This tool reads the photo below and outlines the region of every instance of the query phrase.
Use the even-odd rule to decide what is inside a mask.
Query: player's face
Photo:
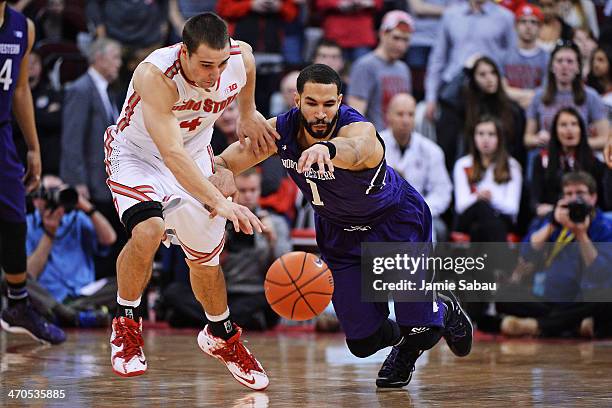
[[[580,143],[581,129],[580,131],[579,119],[575,116],[566,112],[562,112],[559,116],[556,127],[558,137],[559,141],[563,147],[576,147]]]
[[[237,203],[245,206],[251,210],[253,210],[257,207],[261,193],[261,178],[257,173],[245,176],[239,176],[235,178],[236,187],[239,193]]]
[[[496,152],[498,144],[498,138],[496,128],[494,122],[484,122],[477,125],[475,131],[474,140],[476,148],[482,155],[489,156],[493,155]]]
[[[610,66],[610,62],[607,57],[604,51],[598,49],[593,56],[592,71],[595,76],[599,78],[603,77],[607,77],[609,72]]]
[[[540,22],[537,17],[533,16],[526,15],[521,17],[516,26],[518,37],[522,40],[526,42],[530,42],[534,41],[538,38],[540,30]]]
[[[189,79],[194,82],[199,86],[206,89],[214,86],[220,77],[222,72],[226,69],[230,56],[230,47],[229,41],[225,48],[221,49],[210,48],[205,44],[200,44],[196,52],[189,54],[184,44],[181,51],[187,56],[188,66],[188,71]]]
[[[485,93],[490,94],[494,94],[498,89],[499,83],[499,79],[493,67],[489,64],[485,62],[480,62],[475,69],[474,75],[475,81],[479,88]]]
[[[302,94],[296,95],[295,101],[296,105],[300,110],[302,124],[307,132],[314,138],[319,139],[326,138],[332,131],[337,120],[337,113],[343,96],[338,94],[338,90],[336,84],[323,84],[308,82],[304,86]]]

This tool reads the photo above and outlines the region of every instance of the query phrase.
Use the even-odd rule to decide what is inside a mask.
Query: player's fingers
[[[235,232],[240,232],[241,228],[240,223],[238,217],[234,214],[231,215],[231,216],[227,218],[229,222],[230,221],[233,224]]]
[[[262,233],[265,227],[264,225],[258,217],[251,212],[248,208],[244,207],[243,208],[243,212],[248,219],[249,221],[249,225],[251,225],[253,230],[259,232],[257,233]]]
[[[266,134],[264,139],[267,146],[267,154],[271,154],[275,150],[276,146],[276,141],[275,143],[276,135],[275,137],[276,132],[272,133],[269,132]]]
[[[282,139],[281,138],[280,134],[278,133],[274,127],[267,122],[265,122],[265,124],[268,130],[268,133],[273,137],[278,140]]]
[[[308,155],[304,164],[303,172],[304,170],[304,172],[309,170],[314,162],[316,158],[314,154],[308,154]]]
[[[329,171],[333,173],[334,172],[334,168],[332,160],[328,157],[325,157],[325,161],[327,165]]]
[[[237,137],[238,135],[240,145],[244,146],[245,142],[245,137],[243,133],[241,132],[237,132]]]
[[[325,158],[323,155],[319,155],[318,159],[317,157],[317,162],[319,169],[319,174],[324,174],[325,170]]]
[[[303,166],[305,162],[307,154],[308,153],[302,153],[302,154],[298,160],[297,167],[297,171],[298,173],[302,173],[303,171]]]
[[[237,211],[234,211],[238,220],[239,220],[240,230],[245,233],[250,235],[253,234],[253,228],[250,221],[249,217],[245,214],[241,208],[239,207]]]

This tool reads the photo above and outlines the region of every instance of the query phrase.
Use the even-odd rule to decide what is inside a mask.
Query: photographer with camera
[[[533,227],[525,240],[530,243],[522,254],[523,258],[539,270],[534,276],[534,293],[542,302],[520,304],[521,312],[509,313],[531,317],[525,319],[507,315],[503,320],[501,326],[502,333],[513,336],[526,335],[558,336],[579,334],[589,337],[612,336],[612,323],[609,318],[612,303],[586,303],[594,293],[609,292],[612,288],[612,253],[611,246],[599,243],[612,243],[612,223],[597,207],[597,185],[592,176],[584,171],[566,173],[562,179],[562,196],[557,202],[552,213]],[[513,276],[515,282],[525,277]]]
[[[76,326],[87,327],[107,325],[110,320],[108,307],[115,304],[116,282],[112,279],[95,280],[94,255],[103,255],[116,240],[116,234],[109,222],[85,197],[79,194],[75,188],[65,185],[59,177],[47,175],[43,179],[41,188],[31,195],[36,210],[27,216],[27,273],[31,279],[28,283],[32,300],[46,316],[53,319],[63,326]]]

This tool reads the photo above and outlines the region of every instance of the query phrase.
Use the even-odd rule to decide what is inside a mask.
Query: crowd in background
[[[73,0],[21,0],[8,3],[25,13],[36,24],[37,36],[29,68],[44,174],[59,176],[87,201],[80,210],[95,206],[115,232],[84,250],[92,262],[80,282],[71,271],[55,272],[67,288],[56,300],[61,304],[83,297],[80,288],[104,278],[98,289],[114,285],[115,259],[127,238],[116,213],[106,184],[103,137],[106,127],[117,120],[133,69],[154,49],[180,41],[182,26],[190,16],[212,10],[228,21],[232,38],[251,44],[257,66],[256,105],[267,118],[293,108],[298,70],[312,62],[328,64],[343,77],[343,101],[362,113],[376,128],[385,143],[387,163],[396,169],[425,197],[434,218],[434,240],[447,241],[504,242],[530,238],[535,228],[548,222],[564,226],[555,214],[564,195],[564,177],[568,174],[587,174],[595,183],[584,177],[573,183],[587,186],[594,208],[589,223],[598,220],[598,239],[612,241],[612,172],[602,161],[602,150],[612,131],[612,3],[595,0],[504,0],[499,3],[487,0],[222,0]],[[229,302],[237,322],[245,328],[265,329],[277,323],[263,296],[263,276],[272,260],[291,249],[291,233],[312,227],[312,212],[284,171],[279,160],[274,156],[236,182],[246,204],[266,219],[271,232],[252,238],[229,232],[222,264],[228,282]],[[155,283],[162,288],[159,311],[176,326],[196,324],[201,311],[198,303],[185,301],[189,283],[180,249],[161,249],[156,264]],[[237,108],[229,106],[215,125],[212,146],[216,154],[236,140]],[[52,226],[61,222],[57,213],[34,206],[32,222]],[[99,311],[112,306],[112,299],[87,304],[98,313],[80,318],[84,322],[102,322]],[[40,246],[41,234],[27,249],[31,257]],[[524,333],[506,319],[505,333]],[[50,276],[43,264],[37,272],[39,283]],[[16,144],[23,142],[16,130]]]

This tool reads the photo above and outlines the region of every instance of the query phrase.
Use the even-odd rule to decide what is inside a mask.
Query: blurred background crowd
[[[29,80],[32,90],[42,157],[44,190],[33,198],[28,221],[28,271],[32,285],[39,285],[39,305],[60,324],[87,327],[107,324],[115,298],[115,259],[126,238],[105,182],[103,131],[118,118],[133,69],[154,49],[180,41],[184,21],[196,14],[212,10],[229,22],[232,38],[248,42],[253,48],[257,67],[256,105],[267,118],[292,108],[299,69],[313,62],[327,64],[342,76],[344,100],[374,124],[385,142],[387,161],[425,197],[434,218],[434,239],[438,242],[559,242],[561,235],[573,241],[612,242],[612,172],[602,161],[602,150],[612,131],[612,0],[501,0],[239,0],[21,0],[7,2],[36,23],[37,38],[29,63]],[[267,268],[275,258],[295,248],[315,249],[311,208],[285,173],[278,157],[273,157],[236,179],[242,203],[255,211],[270,228],[264,235],[246,236],[229,231],[221,261],[227,281],[230,308],[236,323],[248,329],[268,329],[279,321],[266,303],[262,284]],[[508,335],[611,335],[605,302],[577,311],[556,307],[522,308],[493,313],[498,319],[490,323],[490,313],[475,311],[477,324]],[[187,269],[180,248],[159,248],[147,303],[149,319],[164,319],[174,326],[200,326],[203,312],[191,293]],[[568,280],[584,289],[598,264],[605,282],[612,282],[611,255],[601,250],[593,258],[575,252],[578,261]],[[238,112],[235,105],[229,106],[215,125],[212,146],[216,154],[235,141]],[[329,314],[316,323],[320,330],[337,330],[337,323]],[[95,207],[103,217],[86,222],[80,216]],[[15,141],[25,156],[24,142],[15,124]],[[533,279],[536,274],[514,272],[513,279]]]

